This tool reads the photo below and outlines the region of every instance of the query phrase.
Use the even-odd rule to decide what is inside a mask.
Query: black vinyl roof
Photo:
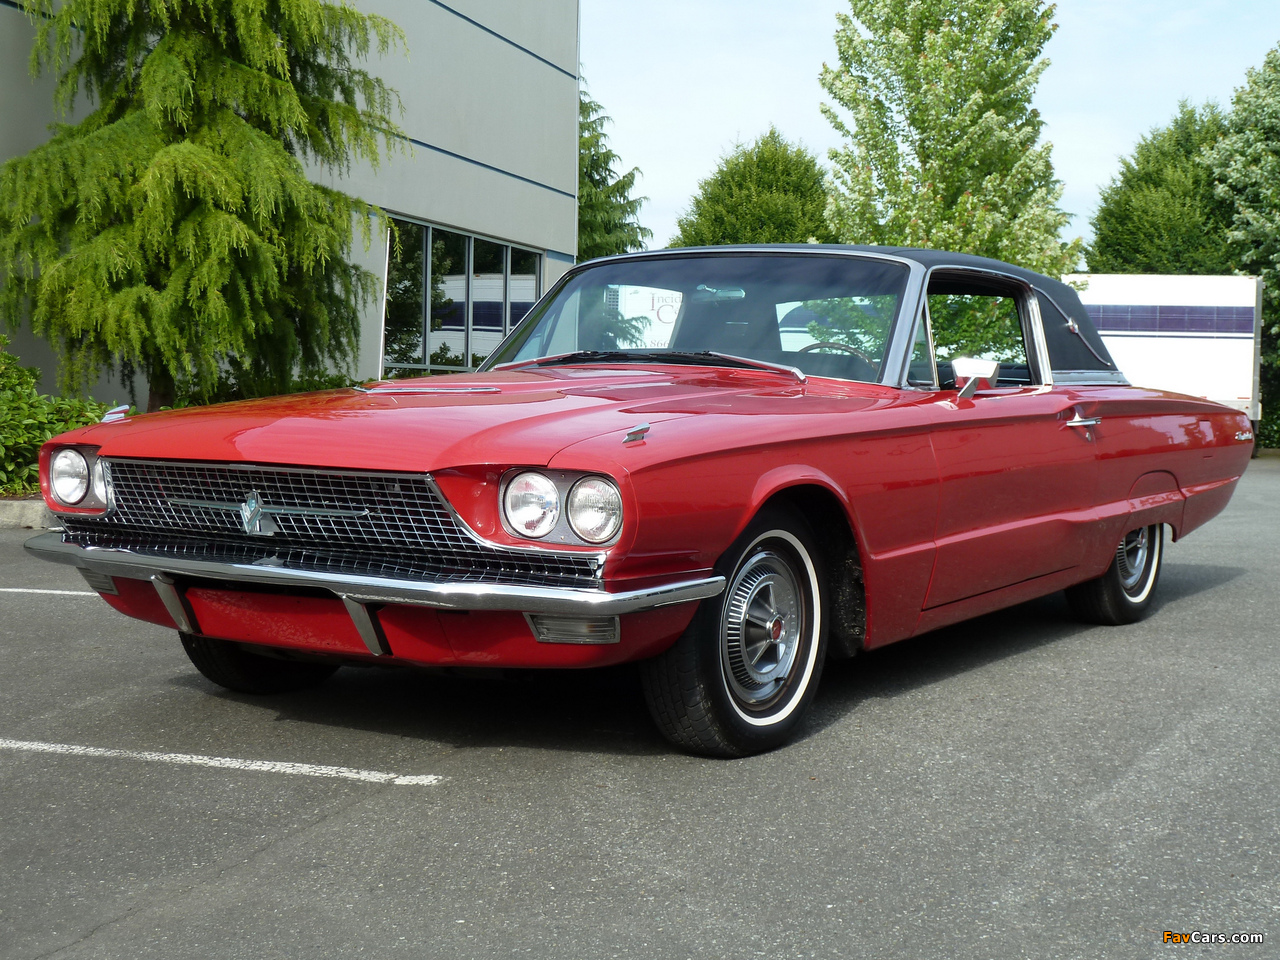
[[[816,244],[776,244],[678,248],[650,252],[649,255],[694,253],[775,252],[793,249],[813,252],[822,250],[895,256],[918,263],[927,269],[950,266],[1003,273],[1024,280],[1036,290],[1052,368],[1055,372],[1076,371],[1099,371],[1116,372],[1117,368],[1076,291],[1060,280],[1005,262],[979,256],[928,249],[886,246]]]
[[[1081,370],[1117,371],[1116,366],[1076,291],[1060,280],[1011,264],[984,257],[928,249],[847,245],[841,249],[870,253],[886,253],[918,262],[927,268],[953,266],[996,271],[1012,275],[1028,282],[1036,290],[1052,368],[1056,371]],[[1077,332],[1072,331],[1072,321]]]

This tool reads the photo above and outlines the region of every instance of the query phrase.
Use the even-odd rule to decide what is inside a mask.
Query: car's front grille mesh
[[[106,537],[117,543],[146,544],[149,552],[193,554],[204,552],[222,562],[278,561],[289,567],[399,578],[577,586],[599,586],[595,558],[556,553],[509,550],[480,543],[461,527],[428,476],[301,470],[270,467],[107,459],[115,509],[106,518],[67,518],[66,529],[78,538]],[[263,530],[274,530],[269,537],[247,533],[241,508],[256,494]]]

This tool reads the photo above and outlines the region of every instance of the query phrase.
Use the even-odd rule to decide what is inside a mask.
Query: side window
[[[999,386],[1030,385],[1033,381],[1022,324],[1018,293],[952,277],[942,277],[930,282],[927,298],[939,383],[944,389],[954,384],[951,361],[959,357],[998,361],[1000,365]],[[913,378],[917,364],[913,355]]]

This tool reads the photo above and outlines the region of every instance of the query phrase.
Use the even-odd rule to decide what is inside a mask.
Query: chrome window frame
[[[923,314],[928,324],[930,350],[934,371],[934,393],[941,390],[938,379],[931,321],[928,317],[927,300],[928,287],[935,273],[940,272],[997,281],[1015,288],[1019,314],[1029,366],[1034,380],[1032,387],[1053,387],[1054,379],[1035,286],[1026,279],[1001,271],[958,264],[938,264],[927,269],[919,292],[920,302],[917,311]],[[915,391],[926,389],[909,384],[910,349],[909,348],[896,383],[890,385]],[[915,324],[911,325],[910,343],[914,344]]]

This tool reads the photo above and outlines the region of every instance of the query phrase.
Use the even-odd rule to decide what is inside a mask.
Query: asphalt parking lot
[[[627,670],[503,680],[445,677],[410,670],[344,669],[317,691],[260,700],[221,692],[194,673],[173,632],[127,620],[90,595],[75,571],[27,559],[20,545],[30,532],[0,530],[0,958],[550,957],[1139,958],[1179,955],[1278,957],[1280,936],[1280,459],[1255,460],[1226,514],[1167,551],[1158,611],[1134,628],[1084,627],[1070,620],[1060,595],[889,648],[827,672],[812,720],[794,745],[769,755],[724,763],[675,754],[651,727],[634,675]],[[1177,946],[1163,944],[1164,931],[1266,935],[1265,945]],[[199,767],[192,755],[264,763]]]

